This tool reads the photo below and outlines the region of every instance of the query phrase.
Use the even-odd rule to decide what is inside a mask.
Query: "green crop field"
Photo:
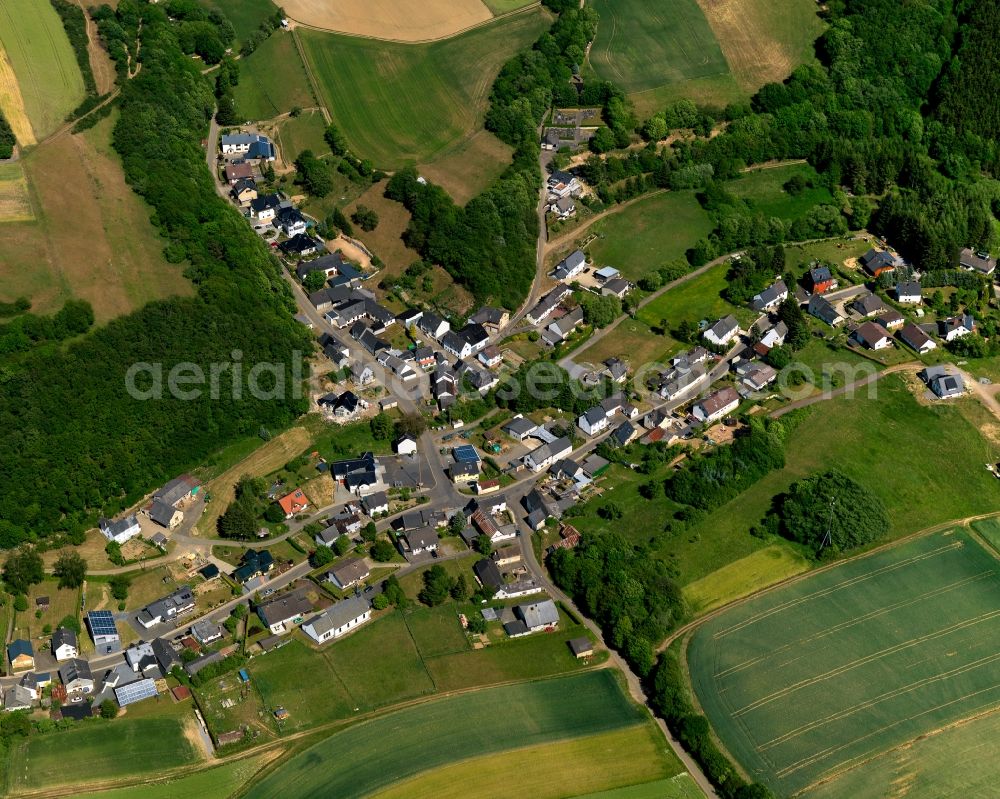
[[[681,770],[680,764],[667,749],[661,733],[653,724],[647,723],[607,733],[519,749],[500,757],[488,755],[470,759],[425,773],[373,795],[369,799],[464,799],[472,794],[479,797],[504,796],[510,792],[512,760],[517,763],[516,774],[517,795],[534,799],[559,799],[581,792],[641,783],[638,787],[662,785]],[[672,796],[668,791],[647,794],[662,799]]]
[[[643,713],[624,696],[613,671],[599,669],[579,676],[505,686],[452,696],[397,711],[333,735],[280,765],[247,793],[249,799],[276,797],[287,799],[323,795],[347,799],[365,796],[398,781],[460,760],[521,747],[622,729],[642,723]]]
[[[1000,705],[1000,685],[995,678],[1000,657],[1000,563],[965,530],[953,530],[916,539],[842,565],[743,604],[709,620],[693,634],[687,651],[691,677],[698,699],[724,744],[755,779],[762,779],[781,795],[800,791],[840,771],[908,743],[932,731]]]
[[[588,249],[595,265],[612,265],[619,269],[625,277],[634,281],[659,268],[669,261],[683,258],[686,250],[711,231],[713,226],[709,217],[697,201],[693,191],[663,192],[641,200],[593,224],[586,233],[598,235]]]
[[[67,730],[37,735],[12,748],[8,783],[14,793],[77,783],[83,780],[96,781],[157,772],[197,761],[199,756],[184,733],[181,718],[122,718],[110,723],[89,723]],[[79,765],[79,769],[65,767],[68,752]]]
[[[832,203],[833,198],[828,189],[819,184],[820,178],[814,169],[808,164],[793,164],[781,167],[758,169],[747,173],[743,176],[725,184],[727,190],[750,203],[752,208],[770,217],[778,217],[784,220],[792,221],[802,216],[815,205]],[[795,196],[789,194],[782,186],[796,174],[815,184]]]
[[[249,758],[243,760],[231,761],[214,768],[204,769],[188,776],[103,791],[80,793],[74,794],[75,799],[176,799],[180,797],[228,797],[233,795],[238,788],[250,780],[262,765],[257,759]]]
[[[268,119],[290,111],[295,107],[306,108],[315,106],[316,102],[292,34],[281,31],[277,31],[248,57],[239,61],[240,79],[234,93],[238,111],[242,118],[254,120]]]
[[[990,797],[997,794],[997,759],[1000,755],[1000,714],[994,713],[941,731],[874,759],[809,791],[806,795],[809,799],[882,799],[886,797]]]
[[[701,799],[705,795],[686,772],[667,779],[588,794],[576,797],[576,799]]]
[[[6,51],[18,83],[26,112],[36,139],[41,139],[55,130],[65,118],[84,98],[84,85],[76,59],[59,17],[51,5],[30,0],[6,0],[0,6],[0,43]]]
[[[538,0],[482,0],[485,4],[495,16],[504,14],[535,4]]]
[[[694,79],[729,77],[729,67],[704,13],[695,0],[669,0],[660,4],[647,0],[595,0],[594,7],[600,15],[599,28],[590,53],[590,62],[600,77],[614,82],[629,93],[642,92]]]
[[[418,45],[390,43],[305,29],[298,30],[311,70],[319,84],[322,99],[358,157],[372,159],[378,167],[394,169],[408,163],[428,162],[480,129],[490,87],[501,66],[514,54],[534,41],[549,26],[550,15],[538,9],[511,16],[444,41]]]
[[[274,15],[278,11],[278,6],[270,0],[200,0],[201,4],[211,10],[219,10],[232,23],[235,30],[237,48],[256,31],[264,20]],[[277,31],[275,35],[281,32]]]
[[[1000,553],[1000,520],[994,518],[973,522],[971,526],[986,542]]]

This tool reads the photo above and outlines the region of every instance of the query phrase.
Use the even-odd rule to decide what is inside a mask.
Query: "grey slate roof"
[[[321,614],[305,622],[312,627],[318,636],[328,631],[337,629],[358,618],[370,609],[370,602],[366,597],[354,595],[334,604]]]

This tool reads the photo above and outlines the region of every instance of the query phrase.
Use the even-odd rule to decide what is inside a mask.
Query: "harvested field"
[[[168,264],[162,254],[164,243],[149,220],[150,209],[126,184],[118,156],[110,147],[110,134],[116,118],[116,112],[81,135],[62,135],[37,146],[21,160],[37,221],[0,224],[0,300],[10,301],[19,296],[30,297],[34,312],[48,313],[58,309],[70,296],[87,300],[93,307],[97,321],[101,323],[140,307],[150,300],[193,293],[191,285],[182,275],[183,265]]]
[[[32,0],[6,0],[0,6],[0,43],[6,51],[24,102],[24,108],[36,138],[40,138],[57,129],[64,119],[84,98],[84,84],[72,48],[58,15],[49,3]]]
[[[206,484],[205,489],[212,497],[195,529],[198,534],[212,536],[216,535],[216,521],[232,501],[234,497],[235,485],[243,475],[263,476],[277,470],[289,461],[302,453],[308,446],[311,440],[308,431],[302,427],[296,427],[281,433],[259,447],[252,453]]]
[[[824,26],[817,13],[817,4],[811,0],[792,0],[780,4],[763,0],[698,0],[734,76],[745,92],[752,93],[767,82],[781,82],[800,64],[813,58],[813,43],[822,32]]]
[[[418,168],[422,176],[444,188],[458,204],[463,205],[491,185],[511,162],[513,149],[487,130],[482,130],[428,164],[422,164]]]
[[[396,169],[409,163],[431,163],[481,129],[490,87],[504,62],[534,41],[549,24],[552,16],[536,7],[447,40],[418,46],[349,37],[307,29],[297,29],[310,72],[316,80],[321,98],[352,149],[360,157],[370,158],[379,168]]]
[[[692,636],[688,652],[692,679],[698,698],[724,744],[752,775],[783,795],[800,791],[854,766],[864,770],[866,761],[906,745],[938,729],[1000,706],[1000,687],[996,680],[1000,627],[996,622],[1000,600],[1000,563],[966,531],[954,530],[923,537],[840,566],[740,605],[703,624]]]
[[[0,43],[0,108],[11,127],[18,143],[22,146],[30,146],[37,142],[29,119],[25,110],[24,100],[15,74],[5,50]]]
[[[27,182],[20,163],[14,162],[0,165],[0,223],[9,222],[32,221],[34,217],[29,195]]]
[[[355,231],[355,236],[364,242],[366,246],[386,264],[383,270],[378,276],[379,281],[388,280],[401,274],[410,264],[420,259],[419,254],[403,242],[402,235],[410,221],[410,214],[402,204],[384,197],[387,180],[374,185],[343,210],[348,216],[356,209],[357,205],[365,205],[378,213],[379,223],[373,232]]]
[[[287,0],[282,5],[290,19],[313,27],[357,36],[405,42],[423,42],[446,38],[492,19],[490,9],[480,0],[344,0],[333,4],[326,0]]]

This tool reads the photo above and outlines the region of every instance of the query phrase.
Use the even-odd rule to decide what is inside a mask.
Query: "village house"
[[[585,268],[587,263],[586,256],[581,250],[576,250],[559,262],[551,274],[554,279],[561,281],[565,281],[570,280],[582,272]]]
[[[557,171],[551,174],[547,181],[547,189],[550,198],[560,198],[575,195],[579,193],[582,187],[579,180],[571,174],[564,171]]]
[[[572,444],[569,438],[561,437],[541,445],[524,456],[524,462],[527,467],[537,473],[546,469],[557,460],[566,456],[572,452]]]
[[[312,612],[313,606],[303,592],[297,591],[277,597],[258,606],[257,613],[264,625],[274,634],[283,634],[290,631],[308,614]]]
[[[292,518],[296,515],[305,512],[309,507],[309,501],[305,494],[298,488],[278,499],[277,503],[285,514],[286,520]]]
[[[231,186],[235,186],[240,180],[254,180],[254,175],[253,166],[249,163],[243,160],[235,160],[225,165],[224,171],[225,181]]]
[[[869,292],[856,298],[852,304],[852,309],[858,314],[863,317],[868,317],[880,313],[887,308],[877,295]]]
[[[291,206],[289,207],[279,207],[274,218],[273,223],[274,227],[281,229],[290,238],[300,234],[304,234],[307,229],[307,223],[305,217],[297,208]]]
[[[350,588],[362,582],[370,576],[370,570],[363,558],[349,558],[344,561],[332,567],[326,575],[326,580],[342,590]]]
[[[119,651],[121,647],[120,639],[113,613],[108,610],[88,611],[85,619],[86,625],[90,632],[92,640],[99,655],[106,655]]]
[[[101,518],[99,521],[99,530],[109,542],[112,541],[120,545],[125,543],[132,538],[140,534],[141,530],[137,517],[134,513],[124,518],[116,521],[108,518]]]
[[[852,334],[855,341],[867,348],[873,350],[879,350],[888,348],[892,346],[892,340],[888,334],[887,330],[880,325],[873,322],[865,322],[858,327]]]
[[[786,285],[783,280],[779,280],[774,283],[753,297],[751,303],[753,309],[759,312],[769,312],[777,308],[788,296],[788,290]]]
[[[817,293],[810,297],[808,304],[808,312],[815,317],[820,319],[832,327],[836,327],[843,323],[847,319],[826,298]]]
[[[88,661],[77,658],[68,661],[58,669],[60,679],[67,693],[74,693],[78,692],[91,693],[94,689],[95,684]]]
[[[257,578],[267,574],[273,569],[274,565],[273,557],[268,549],[257,550],[247,549],[241,557],[239,566],[235,569],[232,575],[234,581],[244,586]]]
[[[163,622],[172,621],[176,618],[191,611],[195,608],[195,597],[189,585],[180,587],[169,595],[151,603],[144,608],[137,614],[136,618],[143,627],[148,629]]]
[[[890,309],[885,312],[876,318],[876,322],[881,325],[887,330],[892,331],[902,326],[905,321],[903,315],[898,311],[894,309]]]
[[[944,399],[951,398],[963,395],[966,391],[963,376],[949,366],[943,365],[933,365],[925,368],[918,375],[938,399]]]
[[[734,316],[729,315],[719,320],[713,325],[704,331],[703,337],[712,344],[716,346],[725,346],[739,336],[740,330],[739,324]]]
[[[922,291],[920,283],[916,281],[902,281],[896,284],[895,293],[898,302],[902,304],[919,304],[922,300]]]
[[[417,330],[427,336],[436,340],[441,339],[450,329],[450,323],[435,314],[430,312],[425,312],[416,323]]]
[[[564,298],[572,293],[572,288],[565,285],[558,285],[540,299],[538,303],[527,313],[525,318],[532,324],[538,324],[555,311],[559,304]]]
[[[989,276],[993,274],[996,268],[996,259],[991,257],[990,253],[983,251],[975,251],[970,248],[964,248],[960,250],[958,261],[959,268],[976,273],[983,276]]]
[[[278,244],[278,249],[286,256],[292,258],[301,258],[305,256],[314,254],[325,249],[325,247],[321,241],[310,236],[303,232],[293,234],[289,239]]]
[[[257,160],[274,161],[276,156],[275,147],[268,137],[260,134],[250,134],[240,133],[238,134],[223,134],[220,140],[223,155],[236,154],[243,155],[248,159]]]
[[[872,278],[878,278],[883,274],[894,270],[896,265],[896,259],[889,252],[882,250],[869,249],[859,260],[862,267]]]
[[[504,625],[504,629],[509,637],[514,638],[542,631],[550,631],[556,629],[559,623],[559,614],[555,603],[549,599],[531,603],[515,605],[513,609],[515,620]]]
[[[56,660],[61,661],[69,660],[78,656],[78,642],[76,632],[65,628],[61,627],[55,630],[51,639],[51,650]]]
[[[503,357],[499,348],[495,345],[488,345],[482,351],[478,353],[477,358],[482,364],[488,368],[493,369],[497,367],[502,363]]]
[[[433,552],[437,550],[440,542],[440,538],[436,530],[429,527],[407,531],[398,536],[399,547],[403,557],[417,555],[427,552]]]
[[[279,194],[270,194],[268,195],[260,195],[251,201],[249,204],[250,211],[253,217],[259,222],[272,222],[275,218],[279,208],[283,205],[283,200]]]
[[[512,582],[506,582],[496,563],[488,558],[484,558],[473,564],[473,572],[480,585],[494,592],[494,599],[510,599],[542,592],[543,590],[533,579],[516,580]]]
[[[962,337],[973,333],[977,329],[973,316],[969,314],[964,314],[959,316],[951,317],[938,321],[938,330],[939,334],[946,342],[950,342]]]
[[[814,294],[822,294],[837,288],[837,281],[835,280],[829,267],[824,265],[820,265],[810,269],[808,273],[807,280],[810,290]]]
[[[565,197],[561,197],[552,202],[548,206],[548,211],[553,214],[560,220],[565,220],[570,218],[576,214],[576,203],[572,196]]]
[[[936,348],[936,343],[919,327],[912,323],[908,323],[900,330],[898,335],[903,342],[916,351],[921,354],[925,354]]]
[[[256,182],[251,176],[238,179],[231,184],[230,196],[240,207],[246,207],[250,205],[251,201],[258,197]]]
[[[321,613],[301,625],[301,629],[319,645],[342,636],[370,620],[371,616],[371,605],[367,598],[360,596],[352,596],[334,604]]]
[[[387,494],[383,491],[372,493],[363,498],[362,503],[365,511],[369,517],[373,517],[378,514],[384,514],[389,512],[389,502]]]
[[[601,289],[601,296],[614,296],[623,299],[629,292],[633,290],[634,286],[631,282],[622,278],[614,278],[604,283]]]
[[[33,648],[29,640],[21,639],[16,639],[7,645],[7,655],[12,673],[33,669],[34,667],[34,657]]]
[[[756,392],[761,391],[775,381],[778,375],[776,370],[770,365],[754,361],[742,376],[741,381],[742,385],[749,391]]]
[[[491,333],[496,334],[509,323],[510,316],[507,310],[488,306],[484,306],[471,316],[469,321],[482,325],[485,329]]]
[[[695,404],[692,408],[692,413],[696,419],[707,424],[722,418],[736,409],[740,403],[740,396],[732,387],[725,387],[711,394],[703,400]]]
[[[145,509],[148,515],[155,523],[172,530],[179,525],[183,519],[183,513],[178,506],[195,495],[200,487],[200,483],[189,475],[185,474],[168,482],[165,486],[152,495],[152,503]]]

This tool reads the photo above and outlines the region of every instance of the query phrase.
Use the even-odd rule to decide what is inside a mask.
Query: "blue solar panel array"
[[[101,635],[117,635],[118,633],[113,615],[111,611],[102,610],[98,611],[89,611],[87,617],[87,622],[94,636]]]
[[[461,445],[453,448],[453,456],[457,462],[478,462],[481,460],[476,448],[472,445]]]
[[[114,688],[119,705],[123,707],[129,704],[148,698],[156,697],[157,693],[154,681],[151,679],[142,679],[142,680]]]

